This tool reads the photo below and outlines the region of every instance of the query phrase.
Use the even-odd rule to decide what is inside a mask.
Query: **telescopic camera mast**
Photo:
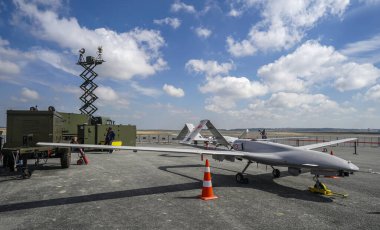
[[[103,50],[101,46],[98,46],[97,57],[89,56],[84,57],[85,49],[83,48],[79,50],[79,58],[77,64],[82,66],[85,70],[79,75],[84,81],[80,87],[84,92],[79,99],[83,102],[83,106],[79,109],[82,114],[86,114],[92,117],[92,116],[98,109],[93,103],[99,98],[94,94],[94,90],[99,86],[92,81],[99,75],[94,71],[95,67],[105,62],[102,58],[102,54]]]

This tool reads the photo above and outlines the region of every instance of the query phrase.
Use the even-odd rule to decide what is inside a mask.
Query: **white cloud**
[[[228,16],[234,17],[238,17],[242,15],[242,12],[236,9],[231,9],[228,14]]]
[[[60,0],[30,0],[32,1],[28,1],[34,4],[36,4],[44,6],[54,10],[56,10],[62,7],[62,1]]]
[[[360,41],[347,44],[345,46],[340,52],[348,56],[372,51],[380,49],[380,34],[378,34],[373,37],[367,40]]]
[[[4,61],[0,60],[0,75],[4,74],[5,75],[9,75],[7,74],[14,75],[20,73],[20,69],[18,65],[12,62],[6,61]]]
[[[355,90],[370,86],[376,83],[376,81],[380,76],[380,70],[371,64],[359,64],[351,62],[342,65],[341,67],[342,69],[336,75],[337,79],[335,81],[335,87],[340,91]]]
[[[175,88],[174,86],[166,84],[164,84],[163,89],[167,94],[173,97],[183,97],[185,94],[183,90],[184,89],[179,88]]]
[[[215,61],[211,60],[212,61],[205,61],[201,59],[192,59],[187,62],[185,66],[188,71],[191,71],[197,73],[204,73],[208,76],[212,76],[220,74],[228,74],[229,71],[234,68],[234,67],[233,63],[225,63],[219,64]]]
[[[328,85],[332,85],[340,91],[344,91],[358,89],[372,85],[380,76],[380,70],[371,64],[360,64],[349,61],[347,57],[334,50],[334,48],[329,46],[323,46],[315,41],[308,41],[298,48],[292,53],[282,57],[272,63],[263,66],[258,70],[258,74],[263,80],[265,84],[269,86],[270,91],[275,92],[281,91],[296,92],[303,92],[307,91],[312,87]]]
[[[75,66],[73,62],[72,64],[72,59],[66,54],[51,50],[36,48],[31,51],[37,56],[35,57],[51,65],[55,68],[71,74],[74,75],[79,75],[78,71],[74,69]]]
[[[131,85],[131,87],[137,91],[139,93],[146,96],[155,97],[159,96],[161,93],[161,91],[153,88],[144,87],[140,86],[137,82],[132,82]]]
[[[314,124],[313,120],[318,119],[319,122],[331,122],[342,117],[339,116],[348,116],[357,110],[349,106],[342,106],[325,95],[321,94],[290,93],[280,92],[272,95],[268,100],[255,103],[249,105],[249,108],[253,110],[266,111],[272,113],[277,114],[279,119],[289,118],[295,121],[293,122],[301,122],[309,126]]]
[[[0,81],[4,81],[12,84],[21,85],[25,85],[25,78],[31,74],[22,74],[25,67],[30,63],[37,60],[36,55],[32,52],[25,52],[15,49],[9,47],[9,41],[5,40],[0,37]],[[30,80],[35,80],[34,78]]]
[[[265,95],[267,92],[267,87],[260,83],[255,81],[251,81],[245,77],[237,77],[229,76],[225,77],[215,76],[217,77],[208,78],[206,84],[200,87],[200,91],[203,93],[211,93],[219,95],[224,97],[228,97],[237,99],[242,98],[246,98],[244,99]]]
[[[169,25],[175,29],[176,29],[181,25],[181,21],[177,18],[171,18],[167,17],[163,19],[156,20],[152,21],[156,24],[161,25]]]
[[[227,42],[228,50],[229,53],[236,57],[241,57],[248,56],[254,54],[257,50],[250,41],[246,40],[244,40],[240,42],[235,42],[235,40],[233,38],[229,36],[226,41]]]
[[[230,109],[234,108],[236,105],[235,100],[234,98],[219,96],[212,96],[214,97],[207,98],[205,102],[205,108],[206,110],[218,113],[222,113],[229,110]]]
[[[358,118],[353,118],[352,114],[356,114],[358,111],[349,105],[341,105],[327,96],[322,94],[291,93],[280,92],[274,94],[269,98],[265,100],[256,99],[251,101],[249,105],[243,108],[235,109],[226,108],[214,111],[228,115],[235,120],[239,120],[241,125],[247,124],[252,126],[252,119],[254,125],[268,127],[347,127],[348,122],[353,123],[351,122]],[[251,118],[251,122],[247,122],[247,118]]]
[[[368,5],[372,6],[370,5],[375,5],[380,4],[380,0],[359,0],[359,2],[364,4]]]
[[[22,70],[23,66],[29,61],[35,59],[35,54],[32,52],[24,52],[8,47],[10,43],[9,42],[8,40],[5,40],[0,37],[0,76],[4,79],[11,79],[12,77],[8,75],[15,75],[19,74]]]
[[[179,115],[187,115],[191,113],[191,111],[187,109],[185,109],[174,106],[173,105],[169,103],[165,104],[159,103],[158,103],[148,106],[155,109],[163,109],[163,110],[168,112],[172,114]]]
[[[34,55],[30,53],[21,52],[21,51],[8,47],[9,43],[9,41],[7,40],[5,40],[0,37],[0,56],[4,61],[5,59],[14,63],[16,63],[16,61],[18,61],[26,59],[33,59],[34,57]]]
[[[243,99],[249,99],[255,97],[262,96],[266,94],[268,90],[266,86],[257,81],[252,81],[245,77],[221,76],[219,75],[227,75],[234,66],[232,63],[225,63],[219,64],[218,62],[211,60],[207,61],[201,60],[193,59],[186,62],[186,70],[198,73],[205,74],[205,83],[199,87],[200,92],[204,94],[212,94],[214,95],[206,100],[206,110],[215,111],[221,111],[227,108],[230,109],[236,105],[236,100]],[[224,100],[223,105],[218,105],[216,102]],[[219,99],[223,98],[223,100]]]
[[[340,108],[336,102],[332,101],[326,96],[322,94],[304,94],[279,92],[272,95],[268,101],[267,100],[267,105],[277,108],[294,109],[298,109],[304,112],[311,112],[316,109],[320,109],[322,108],[325,110],[335,109]]]
[[[0,46],[8,46],[9,45],[9,41],[2,39],[0,35]]]
[[[227,40],[228,51],[233,55],[244,56],[253,55],[256,49],[264,51],[271,50],[278,50],[287,49],[293,46],[303,38],[306,31],[313,27],[321,19],[329,15],[334,15],[341,16],[349,4],[349,0],[341,0],[333,1],[329,0],[313,1],[302,0],[298,1],[285,1],[270,0],[266,1],[243,1],[244,7],[248,8],[253,6],[262,8],[262,14],[263,20],[252,27],[247,36],[242,42],[238,42],[231,38]],[[244,52],[243,47],[249,47],[248,51]],[[240,47],[241,52],[233,52]]]
[[[93,30],[80,26],[77,19],[61,17],[55,12],[50,10],[42,11],[35,5],[26,2],[22,0],[15,0],[18,10],[14,15],[15,21],[26,23],[35,36],[45,40],[54,42],[63,48],[70,49],[74,55],[82,46],[89,52],[85,54],[95,56],[94,52],[100,44],[104,51],[103,56],[106,61],[98,71],[103,76],[118,79],[130,79],[135,76],[148,76],[156,73],[166,67],[166,63],[162,58],[160,52],[160,48],[165,45],[165,41],[161,36],[159,31],[136,28],[128,32],[120,33],[104,28],[100,28]]]
[[[345,46],[340,52],[345,55],[356,59],[361,62],[363,62],[380,63],[380,34],[378,34],[366,40],[359,41],[347,44]]]
[[[234,120],[239,121],[240,126],[248,125],[248,126],[285,127],[308,127],[345,127],[346,123],[352,119],[352,114],[357,111],[349,105],[342,105],[332,100],[328,96],[321,94],[289,93],[280,92],[274,94],[266,100],[256,99],[252,100],[248,105],[242,108],[235,109],[234,101],[227,100],[223,97],[218,96],[207,99],[205,108],[206,110],[230,116]]]
[[[100,105],[105,104],[107,104],[107,106],[119,106],[128,107],[129,105],[129,101],[125,99],[118,95],[118,93],[110,87],[108,86],[104,86],[100,85],[94,92],[98,97],[99,98],[99,102],[97,100],[96,103],[101,103],[100,104]]]
[[[195,31],[198,37],[203,38],[208,38],[212,33],[212,31],[206,28],[200,27],[199,27],[195,29]]]
[[[100,86],[93,92],[101,99],[107,101],[115,101],[119,99],[119,98],[117,94],[111,87],[105,86]]]
[[[196,11],[194,7],[195,6],[189,5],[188,5],[178,0],[171,5],[171,10],[172,12],[176,12],[183,11],[189,13],[196,13]]]
[[[79,88],[77,87],[79,86],[66,85],[65,86],[59,87],[53,87],[54,90],[55,88],[55,90],[64,92],[76,95],[80,95],[84,92]]]
[[[380,85],[378,84],[376,84],[376,85],[372,87],[365,93],[364,97],[366,100],[370,100],[379,101],[380,99]]]
[[[0,81],[5,81],[9,83],[23,86],[28,82],[32,82],[41,86],[44,86],[60,92],[67,92],[63,89],[67,86],[61,81],[65,79],[56,79],[62,77],[67,79],[67,74],[51,70],[47,70],[55,72],[47,75],[39,73],[39,70],[35,71],[37,69],[46,67],[45,63],[47,63],[55,68],[77,76],[80,72],[74,68],[77,66],[73,63],[73,58],[66,52],[61,52],[34,47],[30,48],[29,51],[22,51],[8,47],[10,43],[6,40],[0,38]],[[80,91],[79,87],[76,88]]]
[[[32,90],[25,87],[23,89],[22,87],[21,94],[23,101],[26,101],[35,100],[39,99],[39,95],[37,91]]]

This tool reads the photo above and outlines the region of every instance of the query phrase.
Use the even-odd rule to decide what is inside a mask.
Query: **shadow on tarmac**
[[[173,185],[159,186],[128,190],[109,192],[86,195],[45,200],[24,202],[0,205],[0,213],[5,212],[55,206],[88,202],[108,200],[132,197],[149,195],[200,189],[202,180],[184,174],[171,171],[169,170],[172,169],[179,168],[204,167],[203,164],[193,164],[191,165],[162,166],[158,168],[164,171],[194,180],[195,182],[186,183]],[[325,203],[332,202],[332,199],[325,197],[313,194],[306,190],[300,190],[280,185],[274,182],[271,173],[256,175],[249,175],[250,184],[240,184],[235,182],[235,175],[216,174],[212,173],[214,187],[239,187],[250,188],[272,193],[285,198],[291,198],[308,201]],[[193,199],[197,197],[177,197],[180,199]],[[233,172],[233,170],[223,169],[224,168],[210,167]]]
[[[24,178],[22,176],[21,169],[17,168],[18,169],[13,172],[10,172],[8,168],[0,167],[0,183],[13,180],[24,180]],[[37,166],[34,164],[28,164],[28,169],[30,173],[31,177],[33,175],[34,171],[39,170],[37,171],[62,170],[62,167],[54,163],[45,163]],[[70,164],[73,165],[77,165],[75,164]]]
[[[311,193],[307,190],[301,190],[277,184],[273,178],[272,173],[268,173],[256,175],[248,175],[250,182],[249,184],[243,184],[237,183],[235,179],[235,175],[229,175],[212,173],[212,181],[213,187],[239,187],[250,188],[263,191],[272,193],[284,198],[291,198],[301,200],[316,202],[328,203],[333,201],[333,199],[327,197],[316,195]],[[164,171],[184,177],[201,182],[203,180],[186,175],[176,172],[170,171],[170,169],[181,168],[198,167],[205,167],[199,164],[193,164],[195,165],[163,166],[159,167],[159,169]],[[212,168],[237,173],[236,171],[222,168],[218,167],[211,167]],[[282,177],[288,176],[288,172],[282,172]]]
[[[128,190],[100,193],[88,195],[60,198],[37,201],[24,202],[12,204],[0,205],[0,213],[5,212],[38,208],[72,204],[99,201],[132,197],[165,193],[191,190],[195,189],[199,189],[199,182],[192,182],[190,183],[179,184],[173,185],[161,186],[144,188]]]
[[[9,170],[2,167],[0,167],[0,183],[8,181],[17,180],[21,180],[23,179],[19,172],[15,171],[17,172],[9,172]]]

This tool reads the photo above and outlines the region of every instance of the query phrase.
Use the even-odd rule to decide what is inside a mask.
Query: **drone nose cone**
[[[350,162],[349,161],[349,166],[351,171],[359,171],[359,167],[358,167],[354,164]]]

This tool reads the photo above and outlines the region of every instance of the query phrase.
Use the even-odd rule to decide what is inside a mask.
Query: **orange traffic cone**
[[[206,159],[206,162],[204,174],[204,178],[203,182],[202,193],[200,197],[203,200],[208,200],[215,199],[218,197],[216,196],[215,196],[213,192],[211,178],[210,167],[208,159]]]
[[[330,155],[334,155],[332,149],[330,152]]]

